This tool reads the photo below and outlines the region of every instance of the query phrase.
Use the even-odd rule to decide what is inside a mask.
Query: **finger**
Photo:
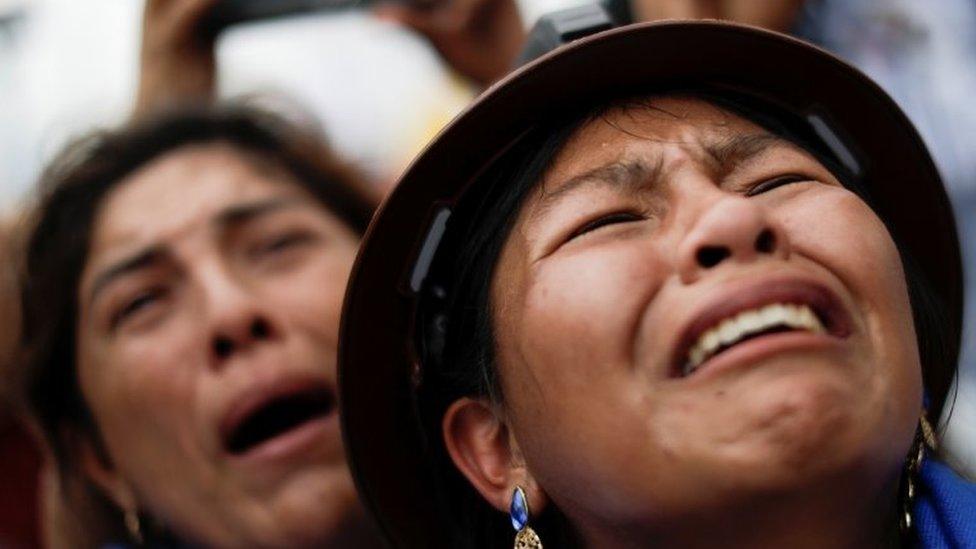
[[[156,17],[165,12],[174,4],[174,0],[146,0],[144,8],[144,13],[147,17],[151,16]]]
[[[172,16],[174,20],[188,26],[196,24],[212,12],[218,1],[219,0],[183,0],[173,7]]]

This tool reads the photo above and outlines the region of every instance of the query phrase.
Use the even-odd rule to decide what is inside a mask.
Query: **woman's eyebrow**
[[[155,246],[135,253],[113,264],[105,269],[96,277],[89,295],[89,302],[93,303],[100,292],[114,281],[124,276],[149,267],[159,262],[166,253],[162,247]]]
[[[215,224],[221,227],[239,225],[258,217],[286,208],[301,206],[306,203],[298,198],[291,197],[286,198],[277,198],[235,205],[228,208],[222,211],[216,216]]]
[[[607,163],[570,178],[559,184],[552,191],[544,191],[532,214],[533,218],[541,217],[561,199],[582,187],[593,186],[606,186],[627,191],[635,191],[654,183],[659,179],[664,159],[659,157],[652,165],[642,158],[618,160]]]
[[[99,293],[106,287],[116,280],[124,276],[149,267],[159,262],[166,254],[165,248],[161,245],[155,245],[134,253],[127,257],[116,262],[104,270],[96,277],[89,295],[89,299],[92,303]],[[222,211],[215,217],[214,224],[223,227],[241,224],[260,216],[286,208],[301,206],[305,204],[301,199],[288,197],[265,200],[232,206]]]
[[[729,171],[739,164],[757,156],[774,146],[781,145],[794,146],[790,142],[774,134],[763,132],[764,133],[743,134],[739,133],[731,135],[723,139],[712,142],[704,142],[701,147],[713,161],[724,171]]]
[[[554,186],[552,190],[545,190],[532,214],[533,219],[540,218],[564,197],[583,187],[597,185],[632,191],[656,184],[662,175],[663,165],[663,157],[659,157],[649,162],[647,158],[637,158],[612,161],[570,178]],[[792,143],[774,134],[763,132],[747,134],[737,133],[724,138],[711,141],[703,141],[700,146],[710,160],[719,166],[719,170],[729,172],[738,165],[758,156],[774,146],[785,146],[795,147]]]

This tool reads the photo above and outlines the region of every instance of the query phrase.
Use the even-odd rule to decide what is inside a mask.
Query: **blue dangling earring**
[[[517,533],[515,539],[514,549],[543,549],[542,543],[539,537],[533,529],[528,524],[530,514],[527,499],[523,490],[520,486],[516,486],[513,492],[510,508],[510,516],[512,524]]]

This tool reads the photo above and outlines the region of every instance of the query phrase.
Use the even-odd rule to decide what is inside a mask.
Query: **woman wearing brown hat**
[[[362,496],[395,547],[499,547],[514,542],[516,547],[787,547],[976,546],[976,490],[930,456],[938,441],[930,422],[941,414],[956,366],[961,316],[961,267],[951,211],[931,160],[912,127],[887,96],[857,71],[816,48],[774,33],[714,22],[671,22],[606,30],[556,49],[490,89],[416,160],[374,221],[358,258],[345,306],[339,362],[343,421],[351,465]],[[577,12],[543,30],[577,39],[571,24],[600,14]]]

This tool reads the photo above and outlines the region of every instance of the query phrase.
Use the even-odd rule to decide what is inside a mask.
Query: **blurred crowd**
[[[0,548],[99,546],[107,537],[85,531],[85,521],[105,520],[107,530],[130,527],[130,516],[86,517],[76,511],[82,496],[65,483],[64,449],[51,446],[61,424],[37,418],[38,403],[27,396],[38,384],[36,369],[47,359],[22,342],[58,344],[35,336],[45,328],[34,325],[22,336],[22,299],[26,293],[37,310],[57,305],[40,303],[27,273],[53,252],[39,247],[60,241],[26,242],[24,236],[46,217],[77,215],[72,209],[57,210],[58,193],[99,172],[106,182],[143,176],[170,177],[174,186],[205,173],[210,161],[242,169],[230,155],[202,160],[174,154],[189,143],[205,148],[221,138],[238,144],[236,152],[260,150],[269,167],[253,169],[258,175],[302,180],[311,171],[320,170],[324,178],[351,181],[368,210],[375,206],[416,152],[474,96],[512,70],[529,28],[543,11],[575,5],[575,0],[446,0],[417,4],[395,0],[331,11],[315,11],[217,28],[214,12],[230,3],[211,0],[84,1],[0,0],[0,377]],[[789,33],[820,45],[862,69],[894,97],[919,129],[951,191],[967,266],[967,290],[976,293],[976,156],[967,149],[976,139],[976,106],[969,97],[976,84],[976,5],[966,0],[713,0],[634,0],[629,9],[635,21],[680,18],[728,19]],[[976,336],[965,340],[954,402],[942,419],[946,454],[963,471],[976,474]],[[148,130],[179,132],[173,113],[196,113],[196,124],[211,124],[212,135],[170,136],[140,152],[124,141],[136,137],[148,143]],[[293,141],[314,142],[319,157],[335,158],[335,167],[311,167],[267,151]],[[342,216],[347,200],[324,191],[322,203],[357,235],[364,229]],[[109,42],[119,70],[97,66]],[[146,212],[133,214],[153,227],[155,202],[141,200]],[[966,304],[967,327],[976,324],[976,299]],[[64,278],[80,288],[82,271]],[[89,218],[102,212],[93,198]],[[84,29],[75,28],[69,18],[82,18]],[[266,327],[248,327],[257,338]]]

